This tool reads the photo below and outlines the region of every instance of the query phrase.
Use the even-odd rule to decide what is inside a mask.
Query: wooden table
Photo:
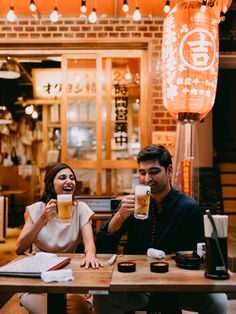
[[[48,293],[48,313],[64,313],[65,305],[65,293],[72,293],[108,294],[110,292],[146,292],[144,291],[154,292],[236,292],[236,273],[230,273],[230,279],[226,280],[213,280],[205,278],[203,270],[188,270],[177,267],[173,259],[169,256],[166,260],[169,264],[169,273],[151,273],[149,263],[155,260],[144,255],[124,256],[118,256],[116,263],[112,266],[105,265],[104,267],[95,270],[91,269],[85,269],[80,267],[79,263],[83,255],[79,254],[65,254],[72,257],[72,262],[65,267],[73,270],[74,281],[55,283],[55,282],[47,284],[40,279],[36,278],[10,277],[0,277],[0,292],[13,292]],[[121,273],[117,271],[117,263],[122,261],[134,261],[136,264],[136,271],[133,273]],[[99,259],[105,263],[112,255],[98,254]]]
[[[0,292],[19,292],[42,293],[48,293],[48,314],[52,313],[65,314],[64,310],[66,305],[65,294],[68,293],[80,293],[103,294],[108,294],[109,292],[113,268],[113,266],[105,266],[96,270],[91,268],[87,269],[80,267],[80,261],[84,254],[65,254],[73,259],[66,267],[72,269],[74,278],[74,280],[72,281],[57,283],[59,282],[45,283],[39,278],[15,277],[6,277],[0,276]],[[112,255],[98,255],[101,261],[105,263]]]
[[[165,260],[169,263],[169,272],[165,273],[154,273],[150,271],[150,262],[157,261],[144,255],[126,255],[118,257],[117,262],[128,261],[132,261],[136,263],[136,271],[132,273],[122,273],[117,271],[117,265],[115,265],[112,276],[110,291],[115,292],[236,292],[236,273],[230,273],[230,279],[226,280],[214,280],[205,278],[203,270],[190,270],[177,267],[173,258],[169,257]]]

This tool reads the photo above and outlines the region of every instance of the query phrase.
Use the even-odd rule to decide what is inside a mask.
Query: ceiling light
[[[34,111],[34,106],[32,105],[30,105],[25,108],[25,112],[27,115],[31,115]]]
[[[37,119],[38,117],[38,112],[37,111],[33,111],[32,115],[31,115],[33,119]]]
[[[31,12],[36,12],[37,10],[37,8],[35,4],[34,0],[30,0],[29,8]]]
[[[129,10],[128,1],[127,0],[123,0],[123,4],[122,8],[123,12],[127,13]]]
[[[51,23],[52,22],[57,22],[59,19],[58,9],[59,8],[55,7],[50,16]]]
[[[140,21],[141,19],[141,14],[139,8],[140,7],[136,7],[136,8],[133,14],[133,20],[136,21]]]
[[[16,16],[14,12],[14,7],[11,5],[7,14],[7,16],[6,16],[8,21],[10,22],[14,22],[16,20]]]
[[[169,13],[170,9],[170,1],[168,0],[165,2],[164,11],[165,13]]]
[[[83,13],[86,13],[87,12],[86,1],[84,0],[82,0],[81,3],[80,11]]]
[[[19,67],[15,60],[14,60],[9,57],[8,56],[6,62],[5,63],[4,61],[0,67],[0,78],[7,79],[15,79],[19,78],[21,74],[20,71]]]
[[[89,22],[92,23],[96,23],[97,19],[96,10],[94,7],[88,18]]]

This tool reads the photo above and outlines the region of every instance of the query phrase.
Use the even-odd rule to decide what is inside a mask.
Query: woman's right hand
[[[41,216],[41,218],[43,218],[44,219],[46,223],[53,218],[56,217],[57,213],[57,201],[55,199],[51,199],[46,205]]]

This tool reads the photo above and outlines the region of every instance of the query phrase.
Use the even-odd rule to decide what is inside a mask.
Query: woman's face
[[[71,194],[74,192],[76,185],[76,180],[73,174],[69,168],[65,168],[58,172],[55,177],[53,182],[54,186],[54,190],[56,194]]]

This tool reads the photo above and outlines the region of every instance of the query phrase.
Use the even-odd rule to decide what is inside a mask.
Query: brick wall
[[[135,43],[144,42],[148,43],[148,55],[150,59],[151,71],[151,93],[150,98],[152,109],[152,131],[176,131],[176,122],[169,114],[162,105],[161,54],[161,47],[163,18],[143,19],[139,22],[134,22],[131,20],[123,18],[102,18],[95,24],[89,24],[87,21],[76,18],[62,18],[58,23],[52,23],[47,19],[42,19],[38,21],[31,19],[19,19],[13,23],[8,23],[4,17],[0,21],[0,41],[1,47],[6,43],[10,44],[29,43],[67,43],[72,42],[91,43],[91,49],[93,42],[99,42],[103,43],[112,42],[120,43],[122,47],[122,43]]]

